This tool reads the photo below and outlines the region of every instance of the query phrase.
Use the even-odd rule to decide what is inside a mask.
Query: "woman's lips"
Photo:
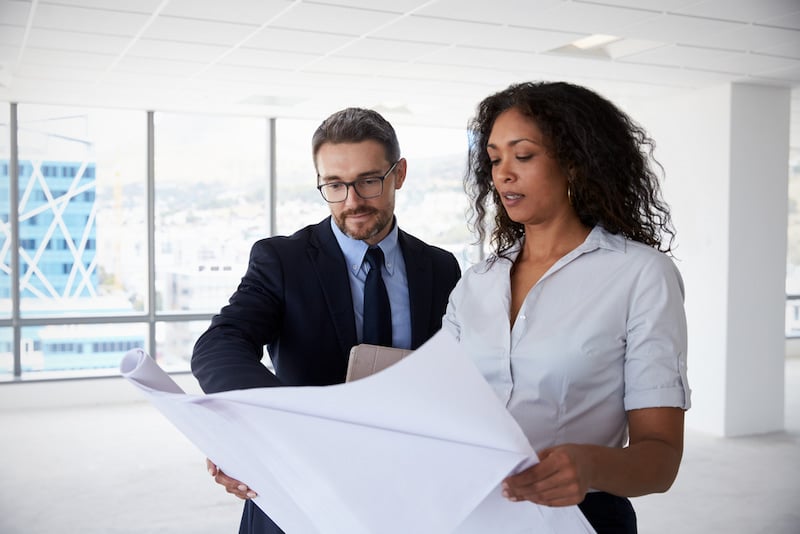
[[[507,192],[501,194],[503,201],[506,206],[513,206],[519,203],[524,197],[524,195],[516,193],[511,192]]]

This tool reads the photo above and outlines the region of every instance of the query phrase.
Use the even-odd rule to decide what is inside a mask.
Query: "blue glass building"
[[[96,243],[95,164],[85,162],[46,161],[21,160],[19,164],[19,234],[20,256],[20,298],[63,298],[95,296],[97,284]],[[7,229],[3,236],[5,243],[9,241],[9,198],[0,198],[0,218]],[[9,160],[0,160],[0,187],[9,190]],[[10,278],[4,275],[0,280],[0,298],[10,298]],[[6,244],[3,248],[2,264],[8,269],[10,265],[10,247]]]

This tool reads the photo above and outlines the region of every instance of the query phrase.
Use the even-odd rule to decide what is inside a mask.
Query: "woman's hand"
[[[244,500],[250,499],[255,497],[258,495],[246,485],[239,481],[228,476],[210,460],[206,458],[206,464],[210,475],[214,478],[215,482],[225,487],[226,491]]]
[[[539,454],[539,463],[515,475],[509,477],[503,481],[503,495],[513,501],[530,501],[540,505],[555,506],[568,506],[582,502],[590,486],[593,469],[593,463],[590,446],[564,444],[542,450]]]
[[[661,407],[627,411],[629,434],[629,446],[622,448],[616,448],[593,445],[563,444],[539,451],[540,462],[522,472],[507,478],[503,483],[503,493],[508,499],[518,501],[525,500],[548,506],[564,506],[578,504],[582,501],[590,488],[620,496],[631,497],[666,491],[672,484],[677,474],[683,450],[683,430],[684,412],[681,408]]]

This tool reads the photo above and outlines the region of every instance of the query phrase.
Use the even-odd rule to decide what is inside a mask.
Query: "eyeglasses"
[[[323,198],[329,203],[336,203],[343,202],[347,199],[350,187],[352,187],[360,198],[365,199],[369,199],[378,197],[382,194],[384,181],[392,172],[399,161],[398,159],[383,176],[367,177],[358,179],[351,182],[343,182],[341,181],[321,184],[317,186]]]

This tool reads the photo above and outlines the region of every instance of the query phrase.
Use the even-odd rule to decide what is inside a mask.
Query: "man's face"
[[[391,230],[395,203],[395,191],[401,188],[406,175],[406,161],[401,158],[390,174],[384,179],[382,195],[368,199],[361,198],[356,192],[354,187],[349,187],[347,197],[343,202],[328,204],[335,223],[349,237],[374,245],[381,241]],[[351,183],[358,179],[371,178],[381,178],[392,166],[393,162],[387,160],[384,148],[378,141],[369,140],[356,143],[325,143],[318,149],[315,162],[317,170],[319,184],[342,182]]]

